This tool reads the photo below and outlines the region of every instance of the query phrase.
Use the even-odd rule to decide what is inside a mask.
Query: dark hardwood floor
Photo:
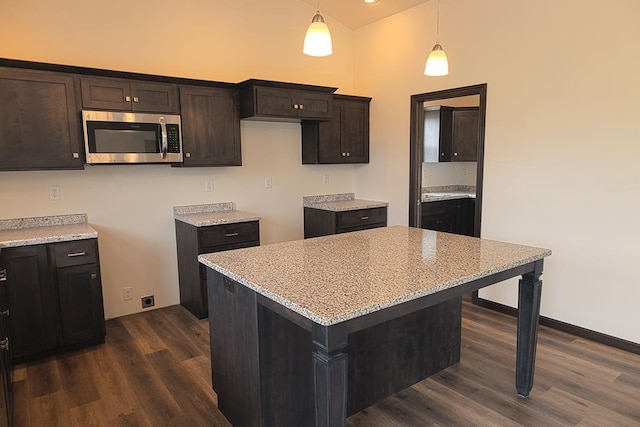
[[[544,327],[540,328],[534,387],[528,399],[518,397],[514,387],[515,343],[515,318],[473,305],[465,301],[463,315],[462,359],[460,363],[348,418],[349,426],[587,426],[640,426],[640,356]],[[15,426],[222,426],[229,425],[216,407],[216,396],[211,387],[207,318],[199,321],[179,305],[107,321],[107,344],[44,360],[17,366],[14,372],[14,408]]]

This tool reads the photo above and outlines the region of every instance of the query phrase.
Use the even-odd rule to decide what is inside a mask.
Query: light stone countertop
[[[40,217],[11,219],[0,220],[0,247],[16,247],[69,241],[95,238],[99,237],[97,231],[91,227],[86,222],[86,214],[75,214],[71,215],[64,215]]]
[[[303,207],[304,207],[337,212],[382,207],[388,207],[388,202],[355,199],[355,193],[341,193],[343,194],[338,194],[314,196],[303,196]]]
[[[235,223],[254,221],[258,221],[262,217],[250,213],[234,210],[232,202],[197,205],[181,206],[174,207],[174,219],[199,227]]]
[[[451,185],[446,186],[440,186],[424,187],[422,188],[421,199],[422,202],[429,202],[447,200],[452,200],[466,198],[476,198],[476,186]]]
[[[551,250],[401,226],[393,226],[362,231],[202,255],[198,257],[200,262],[301,315],[319,324],[328,326],[424,296],[502,271],[532,262],[551,255]]]

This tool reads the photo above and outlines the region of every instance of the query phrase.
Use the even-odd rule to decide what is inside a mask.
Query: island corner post
[[[516,389],[519,395],[524,397],[528,397],[533,385],[537,341],[541,299],[542,283],[543,259],[534,262],[534,267],[533,271],[523,274],[519,282],[518,301],[517,338],[516,361]]]

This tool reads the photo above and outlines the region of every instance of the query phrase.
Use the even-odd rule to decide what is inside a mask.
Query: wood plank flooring
[[[475,306],[465,300],[463,310],[462,362],[348,418],[349,426],[640,426],[640,356],[612,348],[544,327],[540,328],[534,387],[528,399],[518,397],[514,388],[515,342],[515,318]],[[14,426],[229,426],[216,406],[217,397],[211,388],[208,328],[207,320],[198,320],[179,305],[115,319],[108,321],[106,344],[15,367],[14,373]]]

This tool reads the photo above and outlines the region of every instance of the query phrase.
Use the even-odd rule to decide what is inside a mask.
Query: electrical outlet
[[[153,307],[155,304],[154,295],[149,295],[141,298],[141,305],[143,309],[146,308]]]
[[[329,174],[323,174],[322,179],[322,181],[323,185],[327,185],[329,182]]]
[[[272,177],[268,176],[269,177],[265,177],[264,182],[265,188],[272,188]]]
[[[124,287],[123,290],[123,300],[127,301],[128,300],[132,300],[133,296],[133,292],[132,287]]]
[[[49,199],[53,201],[60,200],[61,196],[60,195],[60,186],[58,185],[51,185],[48,187],[49,195]]]
[[[214,184],[213,179],[210,178],[205,180],[205,191],[208,192],[213,192],[214,190]]]

